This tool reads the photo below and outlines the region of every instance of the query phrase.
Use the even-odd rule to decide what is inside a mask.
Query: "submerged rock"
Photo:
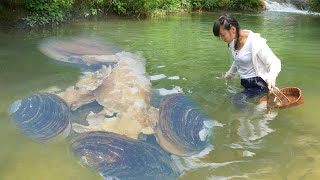
[[[170,156],[159,147],[148,143],[136,140],[112,133],[106,132],[91,132],[87,133],[84,133],[77,136],[71,141],[71,151],[83,164],[97,171],[106,178],[111,177],[115,177],[121,179],[176,179],[179,175],[179,171]]]
[[[157,125],[155,132],[160,146],[168,152],[175,155],[182,156],[189,156],[198,153],[206,148],[209,144],[209,140],[213,130],[213,121],[205,114],[201,111],[200,107],[196,105],[194,101],[187,96],[182,94],[173,94],[165,97],[162,101],[160,105],[160,113],[159,122]]]
[[[67,105],[64,100],[53,94],[45,93],[39,93],[24,98],[20,100],[15,101],[9,108],[9,113],[13,120],[16,126],[23,134],[32,139],[39,142],[44,142],[50,140],[59,136],[60,135],[66,137],[69,133],[71,128],[70,121],[70,111]]]

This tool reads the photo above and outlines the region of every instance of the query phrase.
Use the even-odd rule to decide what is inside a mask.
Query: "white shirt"
[[[252,33],[252,42],[251,40],[252,46],[251,44],[252,60],[253,64],[256,74],[260,77],[265,81],[269,79],[271,79],[275,80],[281,70],[281,62],[275,55],[266,43],[265,39],[261,37],[259,33]],[[237,73],[238,65],[234,62],[233,62],[229,70],[226,74],[228,76],[235,76]],[[230,42],[230,49],[233,48],[233,47]]]
[[[245,30],[250,33],[249,34],[244,45],[240,50],[236,51],[232,48],[231,49],[232,54],[234,62],[235,62],[238,67],[238,72],[241,79],[245,79],[250,78],[258,76],[257,75],[254,68],[252,58],[252,39],[251,37],[253,32],[251,31],[249,31]],[[230,44],[231,47],[235,47],[234,46],[234,41]]]

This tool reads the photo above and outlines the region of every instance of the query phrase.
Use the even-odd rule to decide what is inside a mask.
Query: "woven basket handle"
[[[275,87],[275,89],[274,87],[272,91],[271,89],[267,95],[267,100],[268,106],[272,107],[276,107],[285,106],[289,104],[291,104],[291,102],[289,98],[278,89],[280,88]],[[275,98],[271,100],[269,99],[272,98],[273,95]],[[280,102],[280,105],[276,103],[276,101]]]
[[[291,101],[286,95],[282,93],[278,87],[275,87],[273,88],[274,90],[270,91],[273,93],[277,96],[277,99],[278,97],[280,101],[280,97],[276,94],[278,93],[282,95],[281,96],[285,98],[290,104],[291,102]],[[275,90],[275,92],[273,91]]]
[[[267,95],[267,103],[269,107],[273,107],[278,106],[276,103],[276,101],[279,101],[281,105],[282,104],[283,104],[282,100],[278,97],[276,93],[269,91],[269,93]]]

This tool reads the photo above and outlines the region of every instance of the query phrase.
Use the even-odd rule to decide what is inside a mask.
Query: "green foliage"
[[[190,1],[188,0],[181,0],[181,8],[188,11],[191,11],[192,7],[192,5]]]
[[[120,15],[129,16],[141,16],[139,15],[148,16],[152,16],[155,14],[164,14],[178,12],[182,10],[188,11],[193,10],[257,10],[261,4],[261,0],[92,0],[87,6],[93,8],[99,12],[102,9],[107,7],[112,9],[116,13]],[[95,15],[95,13],[91,13],[91,14]]]
[[[233,0],[232,3],[232,8],[235,9],[240,8],[238,9],[245,10],[249,10],[258,9],[259,5],[259,4],[258,0]]]
[[[126,12],[126,3],[124,2],[122,2],[118,0],[113,0],[112,2],[113,6],[113,10],[117,13],[121,15],[121,14],[125,14]]]
[[[121,15],[132,16],[136,15],[138,16],[142,15],[146,16],[151,14],[154,11],[158,9],[162,9],[161,6],[166,6],[171,7],[170,4],[164,3],[163,2],[164,0],[118,0],[112,0],[112,5],[113,9],[117,14]]]
[[[320,0],[309,0],[308,5],[309,3],[310,10],[316,12],[320,12]]]
[[[73,10],[76,15],[77,13],[77,16],[85,16],[83,17],[102,15],[100,14],[105,14],[106,12],[109,8],[112,2],[112,0],[74,0],[74,5]]]
[[[22,18],[30,27],[51,24],[58,24],[65,21],[72,15],[75,17],[94,17],[102,15],[103,16],[111,12],[122,16],[147,17],[163,16],[169,13],[173,13],[183,11],[199,11],[206,10],[204,11],[223,10],[257,10],[263,8],[263,0],[0,0],[0,20],[4,17],[14,17],[14,13],[21,15],[17,16],[18,19]],[[315,11],[319,11],[319,0],[309,0],[310,4],[311,10]],[[20,10],[17,12],[16,9]]]
[[[52,24],[58,24],[66,20],[68,14],[73,4],[73,0],[25,0],[24,4],[26,9],[30,12],[29,16],[25,18],[23,18],[27,23],[30,27],[41,25]]]
[[[170,13],[179,11],[181,9],[182,1],[180,0],[164,0],[160,1],[159,7],[157,8],[162,9]]]
[[[258,9],[261,2],[258,1],[260,0],[184,0],[187,1],[191,4],[193,10],[256,10]]]
[[[4,24],[2,25],[7,25],[12,26],[22,17],[24,17],[26,12],[25,11],[22,5],[22,0],[0,0],[0,20],[1,24],[3,22]]]
[[[2,4],[0,2],[0,14],[2,14],[4,10],[4,8]]]

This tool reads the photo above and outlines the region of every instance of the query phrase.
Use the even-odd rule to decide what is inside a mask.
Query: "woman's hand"
[[[272,79],[267,79],[267,83],[268,87],[269,90],[273,90],[273,89],[275,86],[275,79],[274,79],[270,78]]]
[[[224,77],[225,80],[230,80],[232,77],[229,75],[225,74]]]

